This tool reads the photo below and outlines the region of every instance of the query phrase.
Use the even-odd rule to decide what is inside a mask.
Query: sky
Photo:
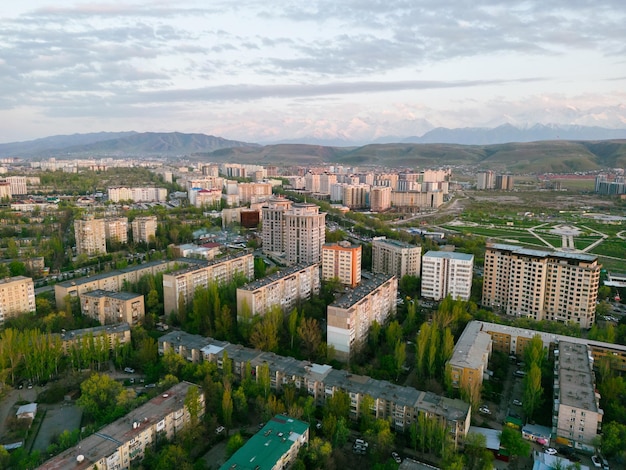
[[[494,127],[499,125],[568,124],[626,128],[626,3],[622,0],[472,0],[278,0],[119,1],[24,0],[0,2],[0,142],[15,142],[54,135],[108,131],[167,132],[202,133],[237,140],[263,143],[308,138],[368,142],[387,136],[418,136],[435,127]]]

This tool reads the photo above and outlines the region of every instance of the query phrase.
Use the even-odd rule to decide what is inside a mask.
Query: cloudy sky
[[[1,1],[0,12],[0,142],[11,142],[52,135],[105,131],[199,132],[238,140],[265,142],[308,137],[370,141],[380,137],[421,135],[433,127],[492,127],[506,122],[523,125],[538,123],[576,124],[626,128],[626,5],[623,0],[531,0],[522,2],[497,0],[197,0],[93,1],[52,0]]]

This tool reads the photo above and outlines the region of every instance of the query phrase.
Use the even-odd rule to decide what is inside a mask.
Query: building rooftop
[[[484,365],[483,360],[485,353],[489,353],[491,349],[491,337],[488,333],[481,331],[481,325],[475,322],[471,322],[464,330],[456,344],[454,350],[450,363],[452,365],[466,368],[477,369]]]
[[[141,432],[145,426],[154,424],[173,412],[183,407],[186,394],[189,388],[195,385],[188,382],[180,382],[164,393],[157,396],[138,408],[93,434],[80,441],[77,446],[68,449],[42,465],[39,469],[50,470],[63,470],[71,468],[81,470],[91,467],[101,459],[114,453],[120,445],[130,440]]]
[[[421,246],[411,244],[398,240],[392,239],[388,239],[385,237],[374,237],[372,240],[372,244],[384,244],[399,248],[408,249],[420,249],[421,251]]]
[[[392,275],[381,273],[362,273],[362,282],[356,287],[351,289],[347,287],[347,291],[339,298],[329,305],[332,307],[346,309],[357,303],[375,290],[394,277],[394,275]]]
[[[181,261],[187,262],[191,265],[169,273],[168,274],[172,276],[177,276],[208,267],[217,265],[238,258],[248,255],[253,256],[249,250],[244,250],[239,252],[228,254],[224,256],[210,260],[191,258],[180,258]]]
[[[296,273],[310,268],[318,266],[318,264],[313,264],[311,265],[302,263],[286,268],[281,268],[281,270],[264,277],[255,281],[248,283],[238,289],[252,291],[271,284]]]
[[[423,255],[423,258],[443,258],[459,260],[468,261],[474,261],[474,255],[465,253],[444,251],[435,251],[431,250]]]
[[[306,423],[284,415],[276,415],[258,432],[225,463],[220,468],[221,470],[242,469],[271,470],[281,458],[307,431],[310,426]]]
[[[106,325],[68,331],[61,333],[60,336],[63,341],[72,339],[79,338],[85,335],[92,334],[93,336],[97,336],[102,333],[110,334],[121,333],[126,332],[126,331],[130,332],[130,325],[127,323],[121,323],[113,325]]]
[[[574,343],[562,340],[559,344],[558,380],[559,384],[559,403],[569,406],[590,411],[599,412],[595,394],[595,377],[593,371],[593,361],[589,350],[586,345]]]
[[[97,298],[102,298],[107,297],[125,301],[134,299],[139,297],[143,297],[143,295],[130,292],[123,292],[125,291],[116,292],[98,289],[97,290],[86,292],[81,295],[85,296]]]
[[[584,253],[559,251],[540,250],[527,248],[515,245],[493,243],[487,244],[487,250],[489,248],[503,251],[507,251],[524,256],[537,257],[543,258],[548,257],[569,260],[592,262],[597,260],[597,256]]]
[[[33,279],[25,276],[19,275],[20,276],[9,277],[1,279],[0,280],[0,284],[9,284],[9,283],[27,280],[32,280]]]

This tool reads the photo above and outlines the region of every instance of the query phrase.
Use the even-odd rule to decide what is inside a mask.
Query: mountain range
[[[490,129],[434,129],[420,137],[399,139],[394,142],[363,145],[313,145],[306,143],[285,143],[266,145],[230,140],[203,134],[136,132],[81,134],[49,137],[26,142],[0,144],[0,157],[19,157],[27,159],[105,157],[179,157],[183,159],[202,161],[289,165],[315,165],[325,163],[335,163],[350,166],[368,165],[401,168],[419,168],[449,166],[465,166],[471,169],[487,168],[515,173],[592,171],[607,168],[626,167],[626,131],[592,127],[563,127],[538,125],[523,129],[508,125]]]

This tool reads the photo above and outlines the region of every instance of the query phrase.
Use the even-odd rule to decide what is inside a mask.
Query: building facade
[[[24,276],[17,276],[9,278],[0,279],[0,326],[8,319],[27,313],[34,313],[36,309],[34,286],[33,280]]]
[[[107,189],[108,199],[112,202],[117,203],[121,201],[144,202],[159,202],[167,200],[167,188],[147,187],[109,187]]]
[[[105,230],[105,236],[106,240],[115,241],[121,243],[126,244],[128,240],[128,217],[115,217],[111,218],[104,218]]]
[[[440,300],[449,295],[454,299],[469,300],[471,293],[474,256],[470,254],[452,252],[436,251],[429,251],[422,258],[421,293],[423,297],[436,300]]]
[[[237,314],[239,321],[247,321],[252,317],[265,314],[274,307],[279,307],[284,313],[293,308],[297,302],[308,299],[314,294],[319,293],[320,285],[319,264],[306,265],[299,264],[270,275],[245,285],[237,289]]]
[[[73,469],[80,470],[111,469],[120,470],[129,469],[144,457],[146,449],[154,449],[158,439],[170,440],[194,419],[200,419],[204,414],[205,406],[204,397],[201,387],[187,382],[181,382],[119,419],[80,441],[79,445],[66,450],[55,457],[43,463],[39,468],[43,470],[52,470]],[[198,415],[192,418],[185,401],[191,387],[198,389]]]
[[[582,328],[590,328],[594,322],[601,267],[598,263],[597,256],[582,253],[556,252],[528,249],[513,245],[495,244],[488,244],[485,257],[482,302],[484,306],[492,307],[509,315],[530,317],[538,321],[545,320],[577,324]]]
[[[344,285],[351,287],[356,287],[359,283],[361,279],[361,267],[362,249],[361,245],[353,245],[346,241],[335,243],[325,243],[322,248],[322,279],[326,281],[332,279],[337,279]]]
[[[370,192],[370,207],[371,211],[376,212],[380,212],[385,211],[391,208],[391,188],[386,186],[372,186]]]
[[[145,315],[144,296],[140,294],[136,294],[128,292],[115,292],[99,290],[82,293],[80,296],[81,311],[83,315],[96,319],[103,325],[119,323],[127,323],[134,327],[143,322]]]
[[[88,256],[96,256],[106,254],[106,240],[105,223],[104,219],[95,219],[92,215],[83,219],[74,221],[74,225],[76,246],[76,255],[84,254]]]
[[[291,265],[302,263],[310,264],[315,263],[320,263],[322,254],[322,246],[325,242],[325,221],[326,213],[320,213],[317,205],[309,203],[294,203],[291,208],[284,213],[284,217],[285,223],[284,228],[285,258],[287,263]]]
[[[419,277],[421,272],[421,257],[422,247],[413,245],[384,237],[374,237],[372,240],[372,271],[375,273],[380,273],[395,274],[400,280],[404,275],[409,275]]]
[[[252,253],[241,253],[203,262],[163,275],[164,311],[168,314],[172,312],[178,313],[180,301],[186,306],[191,304],[197,288],[207,288],[211,284],[216,283],[220,286],[231,281],[236,275],[240,275],[249,280],[254,277],[254,258]]]
[[[398,284],[397,278],[393,275],[381,274],[367,275],[358,287],[349,290],[327,307],[327,344],[335,348],[337,359],[347,361],[353,353],[358,352],[367,340],[371,324],[375,321],[380,325],[384,325],[390,317],[395,316]]]
[[[401,211],[411,212],[415,211],[435,209],[439,207],[443,204],[443,192],[438,190],[439,191],[392,191],[391,196],[391,205]]]
[[[154,240],[156,235],[157,223],[157,216],[143,216],[141,217],[136,217],[131,224],[133,240],[135,243],[142,242],[147,244]]]
[[[281,253],[285,251],[285,240],[284,236],[285,230],[285,220],[284,216],[287,210],[289,210],[293,204],[291,200],[280,197],[273,197],[268,200],[267,205],[262,207],[261,211],[262,227],[261,233],[262,239],[262,248],[264,253]]]

